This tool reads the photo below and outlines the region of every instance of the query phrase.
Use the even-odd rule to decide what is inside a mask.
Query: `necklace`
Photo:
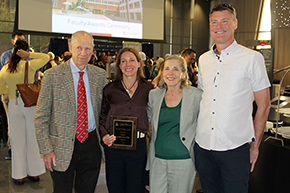
[[[122,79],[122,82],[125,87],[126,92],[130,95],[128,96],[131,96],[133,92],[132,90],[131,90],[133,86],[134,86],[138,79],[136,79],[132,86],[129,88],[127,88],[127,87],[123,81]]]

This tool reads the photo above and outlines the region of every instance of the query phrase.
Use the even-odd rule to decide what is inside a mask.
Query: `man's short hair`
[[[12,35],[12,39],[14,39],[16,35],[19,36],[24,36],[24,33],[20,31],[14,31]]]
[[[94,46],[94,41],[93,36],[89,33],[85,31],[79,31],[75,32],[73,35],[72,33],[71,40],[71,44],[72,46],[75,42],[75,40],[79,35],[80,37],[78,38],[90,37],[92,44],[93,48]]]
[[[186,48],[179,51],[179,52],[182,57],[183,54],[188,55],[192,54],[190,53],[195,53],[196,55],[196,51],[192,50],[194,49],[188,48]]]
[[[234,7],[233,7],[229,4],[219,4],[215,6],[215,8],[214,6],[210,12],[209,16],[211,17],[212,13],[217,11],[221,11],[228,10],[231,14],[234,21],[236,18],[236,11]]]

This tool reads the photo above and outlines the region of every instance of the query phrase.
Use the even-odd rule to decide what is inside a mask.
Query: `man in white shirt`
[[[234,32],[237,28],[237,22],[235,9],[227,4],[220,4],[213,8],[210,14],[210,32],[215,42],[211,50],[203,54],[199,60],[199,64],[198,87],[204,91],[202,97],[196,137],[195,151],[196,167],[199,174],[203,190],[208,193],[215,192],[231,193],[240,192],[248,192],[248,187],[249,173],[253,170],[259,154],[259,148],[270,107],[269,89],[270,85],[267,75],[263,56],[259,53],[237,44],[234,38]],[[258,107],[254,121],[252,117],[252,103],[254,99]]]

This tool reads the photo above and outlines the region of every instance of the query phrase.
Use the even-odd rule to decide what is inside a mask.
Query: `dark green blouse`
[[[177,159],[186,159],[190,158],[189,152],[180,139],[180,116],[182,100],[180,102],[176,107],[168,107],[166,104],[165,99],[164,97],[160,110],[158,126],[157,135],[155,143],[155,156],[162,159],[166,159],[170,160]]]

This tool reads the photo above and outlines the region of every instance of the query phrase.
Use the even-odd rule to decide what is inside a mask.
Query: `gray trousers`
[[[160,159],[155,157],[152,164],[150,168],[150,178],[149,176],[150,182],[149,184],[150,188],[150,193],[191,193],[193,188],[194,183],[196,174],[196,170],[193,162],[191,159],[177,160],[170,160]]]

